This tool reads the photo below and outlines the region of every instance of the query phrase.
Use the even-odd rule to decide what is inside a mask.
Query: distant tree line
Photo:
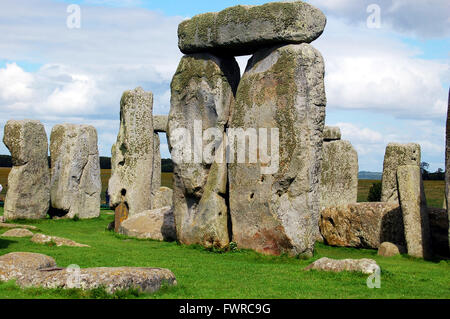
[[[167,173],[173,172],[173,163],[171,159],[162,159],[161,164],[162,172],[169,172]],[[12,163],[11,156],[9,155],[0,155],[0,167],[12,167]],[[109,157],[100,157],[100,168],[103,169],[111,169],[111,158]],[[51,166],[51,161],[50,156],[48,157],[49,167]]]
[[[429,167],[429,164],[426,162],[422,162],[420,166],[421,166],[421,168],[422,176],[423,180],[445,180],[445,172],[442,168],[438,168],[436,172],[432,173],[428,171]]]

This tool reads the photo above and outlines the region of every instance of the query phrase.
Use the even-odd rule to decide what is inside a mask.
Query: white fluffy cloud
[[[32,75],[26,72],[15,63],[10,63],[12,64],[7,64],[5,68],[0,69],[0,99],[7,103],[15,103],[23,101],[28,101],[32,98],[33,94],[33,89],[30,87],[33,85],[34,79]]]
[[[418,36],[422,38],[433,38],[445,36],[450,36],[450,21],[449,17],[450,9],[450,2],[447,0],[435,0],[431,1],[427,0],[357,0],[309,0],[308,2],[320,8],[329,16],[340,18],[351,24],[365,24],[369,16],[373,11],[368,12],[368,6],[374,4],[379,6],[381,22],[382,27],[411,36]]]
[[[418,58],[419,49],[407,45],[395,39],[384,32],[375,30],[370,31],[346,24],[336,19],[329,19],[329,24],[323,36],[313,43],[323,53],[326,63],[326,83],[328,106],[333,109],[356,109],[387,113],[400,118],[438,119],[446,116],[448,88],[444,88],[443,83],[450,78],[450,70],[448,61],[429,60]]]
[[[154,113],[167,114],[170,106],[170,82],[181,56],[177,46],[177,25],[184,18],[165,16],[161,13],[135,7],[141,1],[87,0],[81,4],[81,29],[70,29],[66,27],[67,4],[50,0],[1,0],[0,6],[0,133],[7,118],[36,118],[45,123],[48,134],[54,124],[65,122],[93,124],[99,132],[99,147],[102,155],[109,155],[111,146],[116,138],[119,122],[119,103],[122,92],[139,86],[154,92]],[[386,144],[391,141],[420,142],[424,151],[436,157],[433,162],[440,163],[438,157],[443,154],[443,126],[440,120],[445,117],[447,90],[443,85],[450,79],[448,61],[428,60],[419,57],[420,51],[411,44],[403,44],[397,32],[407,32],[426,37],[436,37],[448,34],[447,1],[436,0],[431,9],[424,7],[424,1],[420,1],[414,8],[399,0],[377,0],[382,10],[383,29],[368,30],[365,24],[367,4],[372,1],[337,0],[333,1],[310,0],[328,14],[328,24],[324,35],[313,43],[324,55],[326,66],[326,85],[329,110],[335,112],[342,110],[366,111],[397,118],[400,124],[403,118],[415,129],[408,129],[407,125],[386,125],[375,129],[366,122],[359,122],[352,118],[336,121],[341,127],[345,138],[351,140],[359,151],[365,168],[378,167]],[[243,72],[248,57],[240,57],[238,60]],[[161,151],[168,157],[167,147],[162,139]],[[102,7],[106,3],[120,8]],[[0,153],[7,153],[6,149],[0,145]],[[27,68],[30,63],[39,67]]]

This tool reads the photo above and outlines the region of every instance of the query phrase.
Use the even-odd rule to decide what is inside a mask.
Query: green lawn
[[[445,181],[424,181],[424,185],[427,202],[428,206],[433,207],[442,208],[444,200],[445,192]],[[358,187],[358,202],[366,202],[369,191],[373,183],[381,182],[382,181],[370,180],[359,180]]]
[[[31,243],[28,239],[0,239],[0,255],[15,251],[24,251],[41,253],[54,257],[60,267],[76,263],[81,267],[122,266],[162,267],[171,269],[177,277],[178,287],[166,288],[154,295],[125,293],[113,297],[142,298],[450,298],[450,265],[448,261],[427,262],[403,256],[388,258],[378,257],[375,250],[365,250],[329,247],[318,243],[314,258],[306,260],[284,257],[264,256],[251,251],[240,251],[223,253],[211,252],[198,247],[188,247],[172,243],[132,239],[119,236],[105,229],[108,223],[114,219],[103,210],[100,218],[89,220],[78,221],[64,220],[44,220],[33,222],[28,221],[39,228],[45,234],[66,237],[91,246],[90,248],[53,247]],[[352,273],[341,273],[305,272],[301,270],[314,260],[324,256],[335,258],[374,258],[382,268],[381,289],[367,289],[365,275]],[[22,290],[10,282],[0,284],[0,298],[105,298],[106,294],[96,291],[87,294],[77,290],[66,291],[58,290],[29,289]],[[2,234],[7,229],[0,229]]]

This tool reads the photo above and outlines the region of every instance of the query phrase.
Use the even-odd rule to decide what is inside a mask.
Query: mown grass
[[[52,235],[66,237],[91,246],[90,248],[53,247],[31,243],[28,238],[0,238],[0,255],[15,251],[26,251],[46,254],[55,258],[59,266],[65,267],[74,263],[82,267],[121,266],[161,267],[171,269],[177,277],[178,286],[166,288],[155,294],[140,294],[135,291],[119,293],[113,296],[108,296],[101,290],[92,292],[33,289],[20,289],[12,283],[0,283],[0,298],[248,298],[344,298],[450,298],[450,265],[448,261],[430,262],[403,256],[387,258],[377,256],[376,251],[371,250],[330,247],[317,243],[315,255],[312,259],[304,260],[286,257],[264,256],[251,251],[212,252],[196,246],[190,247],[172,243],[127,238],[106,230],[106,226],[113,218],[109,211],[103,210],[100,217],[92,220],[55,220],[23,221],[37,226],[41,232]],[[315,260],[324,256],[335,258],[374,258],[382,268],[381,281],[381,289],[369,289],[366,285],[367,276],[355,273],[342,273],[306,272],[301,270]],[[7,229],[0,229],[2,234]]]

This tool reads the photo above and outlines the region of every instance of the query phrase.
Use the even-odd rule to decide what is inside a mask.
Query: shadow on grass
[[[0,239],[0,249],[8,248],[9,245],[13,244],[18,243],[17,241],[13,241],[5,239]]]

